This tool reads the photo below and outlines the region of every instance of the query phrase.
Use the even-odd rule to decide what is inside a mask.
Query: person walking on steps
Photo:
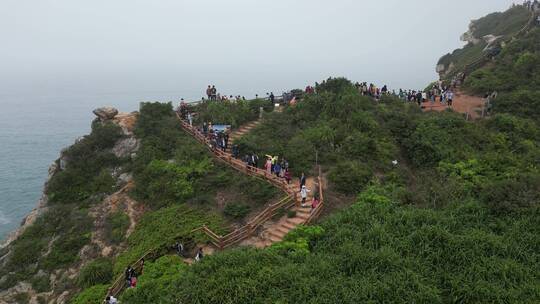
[[[300,187],[301,189],[304,185],[305,187],[306,182],[306,178],[304,173],[302,171],[302,174],[300,180]]]
[[[189,113],[188,112],[187,117],[190,127],[193,127],[193,118],[191,113]]]
[[[313,212],[317,207],[319,203],[319,200],[316,194],[313,198],[311,206],[311,212]]]
[[[285,171],[284,176],[287,183],[288,184],[290,184],[291,179],[291,175],[289,170],[287,169],[285,169]]]
[[[130,266],[128,266],[125,271],[125,278],[126,286],[129,287],[130,287],[131,283],[131,278],[133,274],[134,271],[132,267]]]
[[[174,248],[179,256],[183,256],[184,251],[184,247],[182,243],[178,242],[176,242],[176,245],[175,243]]]
[[[202,247],[200,248],[199,248],[195,257],[195,260],[198,261],[202,260],[203,258],[203,251]]]
[[[113,296],[107,296],[106,299],[106,304],[118,304],[118,300]]]
[[[258,159],[259,159],[257,155],[254,153],[252,153],[251,156],[251,160],[253,167],[258,168]]]
[[[304,184],[304,187],[303,185],[300,192],[302,200],[301,206],[304,207],[305,207],[306,204],[305,204],[307,197],[307,193],[312,191],[308,189],[307,188]]]

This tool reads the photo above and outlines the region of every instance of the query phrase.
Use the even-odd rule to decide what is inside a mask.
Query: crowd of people
[[[223,94],[218,93],[216,88],[215,85],[208,85],[206,92],[207,100],[216,101],[235,101],[246,100],[245,96],[237,95],[236,96]],[[201,100],[205,100],[204,96]]]
[[[454,96],[452,89],[445,87],[440,84],[437,84],[432,86],[429,90],[425,91],[404,90],[400,89],[397,95],[400,99],[405,101],[412,102],[416,102],[420,106],[425,102],[429,101],[433,105],[437,100],[443,105],[447,105],[450,107],[452,107]]]
[[[286,158],[280,158],[279,156],[265,155],[266,159],[265,164],[260,164],[258,155],[253,152],[245,154],[242,158],[240,158],[240,148],[237,144],[233,144],[231,148],[231,153],[234,159],[240,159],[246,164],[246,167],[265,169],[268,175],[274,175],[283,180],[286,184],[291,184],[292,177],[289,166],[289,163]],[[228,148],[229,144],[229,130],[221,131],[217,131],[213,130],[212,123],[203,123],[201,130],[204,136],[210,140],[210,147],[214,150],[219,149],[225,152]],[[302,207],[306,206],[306,199],[310,190],[306,188],[306,178],[303,172],[300,179],[300,193],[302,200]],[[318,198],[315,195],[311,205],[312,209],[315,209],[319,202]],[[200,254],[202,258],[202,250]]]
[[[205,137],[209,139],[211,149],[216,150],[218,149],[224,152],[228,149],[229,145],[229,139],[230,127],[226,125],[224,129],[220,130],[215,129],[212,122],[203,122],[202,128],[200,130]],[[190,123],[191,127],[193,125]]]

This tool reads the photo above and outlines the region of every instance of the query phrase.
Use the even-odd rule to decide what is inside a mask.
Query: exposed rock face
[[[134,153],[138,151],[140,145],[140,141],[134,137],[129,137],[118,140],[112,150],[116,157],[122,158],[127,157],[131,157]]]
[[[132,174],[128,173],[122,173],[118,178],[118,185],[125,185],[129,183],[133,180],[133,178]]]
[[[118,111],[116,108],[110,107],[101,107],[96,109],[92,112],[99,118],[103,121],[109,120],[114,118],[118,113]]]
[[[126,113],[119,113],[114,117],[113,121],[122,128],[124,135],[131,136],[133,135],[133,130],[134,130],[138,115],[138,112],[134,111],[136,112]]]
[[[492,48],[495,47],[496,47],[497,43],[503,36],[497,36],[490,34],[482,37],[482,38],[486,43],[487,44],[483,51],[487,51]]]

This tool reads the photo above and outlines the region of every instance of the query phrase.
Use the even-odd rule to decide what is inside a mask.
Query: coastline
[[[58,169],[57,161],[54,161],[49,167],[48,171],[48,175],[43,187],[42,191],[41,196],[37,202],[36,206],[21,220],[19,227],[12,231],[7,234],[4,239],[0,240],[0,249],[6,248],[8,246],[15,240],[31,225],[35,222],[37,218],[47,210],[48,200],[45,190],[48,183],[51,178],[56,172]]]

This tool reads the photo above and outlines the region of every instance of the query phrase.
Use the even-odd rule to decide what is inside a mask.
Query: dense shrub
[[[113,273],[112,272],[112,263],[111,259],[107,258],[99,258],[90,262],[83,267],[80,271],[78,278],[78,285],[84,288],[99,284],[103,284],[108,283],[111,281]]]
[[[176,237],[188,235],[193,229],[198,228],[205,224],[216,232],[220,233],[224,232],[222,219],[218,216],[213,214],[208,214],[201,210],[189,207],[184,204],[178,204],[152,212],[146,213],[142,218],[136,227],[135,231],[128,237],[127,241],[129,249],[116,258],[114,269],[114,273],[118,274],[124,270],[127,265],[134,262],[149,250],[165,246],[173,245]]]
[[[174,288],[175,280],[178,276],[187,267],[183,262],[179,256],[164,256],[154,262],[146,263],[144,273],[138,279],[138,287],[136,288],[127,290],[122,296],[122,302],[129,303],[135,303],[142,300],[143,301],[153,299],[152,301],[156,301],[165,303],[170,302],[174,302],[175,297],[168,292]]]
[[[246,123],[254,120],[258,118],[260,114],[260,108],[266,111],[271,110],[274,105],[270,104],[270,102],[262,99],[246,100],[242,100],[233,102],[229,101],[221,102],[223,101],[212,101],[208,100],[196,106],[195,110],[198,114],[196,121],[198,123],[207,122],[211,122],[214,124],[220,124],[231,125],[234,129]]]
[[[124,240],[126,232],[130,224],[129,216],[125,213],[121,211],[117,211],[108,215],[105,222],[105,236],[108,241],[114,244],[118,244]]]
[[[373,174],[368,166],[362,164],[358,162],[344,162],[339,164],[329,172],[329,177],[330,181],[334,184],[337,190],[349,194],[354,194],[360,192],[366,185],[370,180]]]
[[[537,302],[540,298],[540,291],[536,283],[540,228],[538,209],[509,216],[496,217],[480,204],[473,202],[451,205],[438,211],[401,206],[395,202],[390,188],[371,187],[361,194],[357,204],[323,222],[321,227],[299,228],[287,236],[284,241],[265,250],[245,249],[231,250],[205,258],[201,263],[148,281],[141,277],[141,285],[124,296],[123,300],[133,304],[154,301],[187,301],[201,303],[255,303],[264,302],[309,303],[337,302],[345,303],[380,302],[448,303]]]
[[[40,274],[42,275],[37,275],[33,277],[30,281],[31,284],[33,289],[38,293],[45,292],[49,291],[51,288],[49,275],[47,274]]]
[[[245,217],[250,211],[251,208],[248,206],[243,204],[233,203],[228,203],[225,207],[223,213],[227,216],[236,219],[241,219]]]
[[[72,304],[89,304],[102,303],[102,302],[106,295],[108,287],[107,285],[97,285],[91,287],[84,290],[73,298],[69,303]]]
[[[497,214],[504,214],[521,209],[527,209],[534,206],[538,206],[540,199],[540,175],[520,175],[514,179],[507,179],[493,182],[486,185],[481,193],[483,201]]]
[[[114,180],[111,176],[110,171],[113,167],[117,166],[121,163],[110,150],[114,144],[122,135],[120,127],[112,123],[94,123],[91,134],[86,136],[69,148],[63,154],[63,158],[67,160],[67,165],[66,169],[55,174],[48,183],[46,191],[49,197],[49,202],[66,204],[73,203],[79,203],[93,195],[100,193],[111,193],[114,189]]]

